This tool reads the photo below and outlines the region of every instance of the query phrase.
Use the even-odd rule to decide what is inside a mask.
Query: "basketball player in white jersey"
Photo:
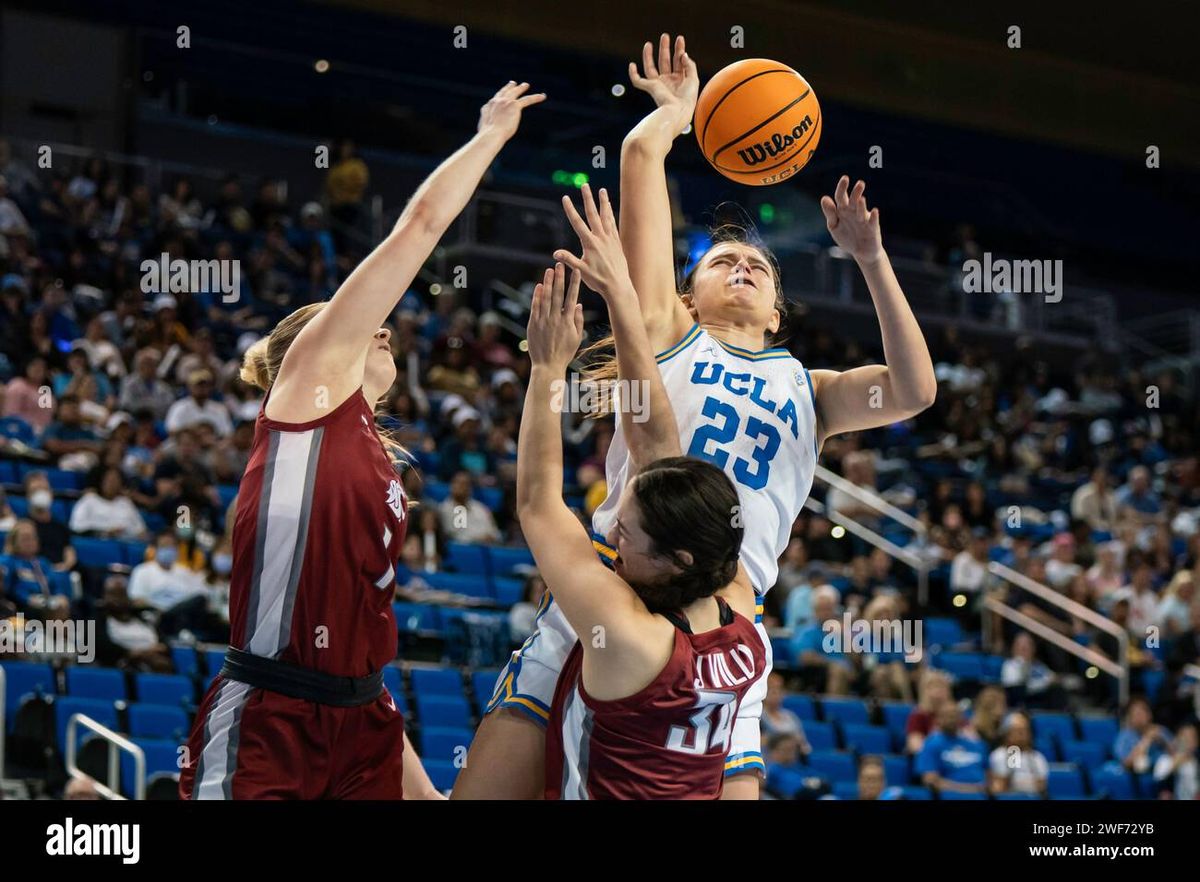
[[[683,453],[720,464],[737,486],[745,531],[741,558],[744,572],[760,597],[772,587],[794,521],[810,491],[820,446],[831,435],[883,426],[912,417],[932,404],[937,389],[931,357],[881,243],[878,209],[867,211],[862,180],[852,188],[846,176],[821,203],[833,241],[855,259],[864,275],[878,314],[886,363],[843,371],[809,370],[784,349],[768,347],[769,337],[779,330],[784,302],[774,261],[764,249],[745,241],[719,241],[700,258],[680,288],[676,287],[671,218],[664,162],[673,142],[691,122],[700,82],[681,36],[673,46],[665,33],[660,40],[657,65],[651,43],[643,48],[643,74],[630,65],[631,83],[654,97],[657,107],[629,133],[622,148],[620,235],[646,325],[676,417]],[[536,798],[543,788],[544,729],[559,670],[577,638],[548,595],[538,613],[536,631],[503,669],[453,796],[460,798]],[[757,799],[762,771],[759,724],[770,657],[770,640],[758,622],[767,651],[768,669],[741,705],[726,766],[725,798]],[[593,530],[601,553],[629,472],[628,453],[619,420],[606,464],[609,496],[594,515]]]

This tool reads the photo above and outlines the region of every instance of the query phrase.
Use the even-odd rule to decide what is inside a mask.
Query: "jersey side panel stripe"
[[[297,528],[294,557],[286,591],[279,636],[277,652],[282,652],[288,645],[290,641],[294,607],[305,555],[314,494],[314,489],[325,426],[315,428],[311,442],[303,479],[303,490],[300,516]]]
[[[204,748],[198,760],[197,774],[192,793],[192,799],[231,799],[233,773],[236,769],[237,731],[240,726],[241,712],[251,687],[246,684],[235,681],[224,681],[214,701],[205,724]]]
[[[283,632],[283,612],[295,587],[291,580],[300,539],[299,528],[305,507],[305,493],[312,491],[307,476],[315,430],[297,433],[279,432],[277,441],[272,444],[271,481],[268,489],[264,486],[265,499],[260,504],[260,533],[256,538],[256,549],[259,559],[256,563],[258,607],[246,641],[250,653],[270,658],[276,658],[285,646],[278,643]]]
[[[569,694],[563,715],[562,732],[563,758],[563,771],[560,798],[570,800],[585,800],[589,798],[587,787],[588,771],[588,744],[592,727],[591,712],[583,701],[576,686]]]

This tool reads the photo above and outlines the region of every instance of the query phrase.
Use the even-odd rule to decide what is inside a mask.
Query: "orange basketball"
[[[695,132],[702,152],[711,165],[724,176],[744,184],[756,186],[775,184],[799,172],[810,160],[818,145],[822,124],[817,97],[805,79],[789,66],[767,59],[747,59],[727,66],[710,79],[699,96],[695,116]]]

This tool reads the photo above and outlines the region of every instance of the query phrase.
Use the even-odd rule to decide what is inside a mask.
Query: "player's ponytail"
[[[633,586],[650,611],[678,610],[699,599],[711,596],[735,579],[743,535],[742,519],[737,492],[727,475],[718,467],[706,461],[682,456],[661,459],[647,466],[631,484],[639,510],[641,527],[651,540],[655,553],[671,561],[679,571],[664,581]]]

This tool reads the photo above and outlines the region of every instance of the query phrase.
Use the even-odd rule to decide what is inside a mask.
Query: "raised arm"
[[[517,511],[523,533],[546,584],[586,648],[592,648],[591,636],[595,627],[604,627],[606,645],[629,645],[624,636],[633,634],[636,620],[651,617],[630,586],[605,567],[597,558],[588,533],[564,502],[561,418],[556,401],[561,401],[565,373],[580,344],[583,328],[582,307],[578,304],[579,276],[574,272],[569,290],[564,295],[565,269],[560,262],[535,288],[528,327],[528,348],[532,366],[520,426],[517,461]]]
[[[582,198],[586,220],[580,216],[569,197],[563,196],[564,210],[582,245],[583,254],[580,258],[564,250],[555,251],[555,257],[581,274],[585,282],[606,300],[614,338],[623,398],[618,409],[635,472],[655,460],[682,454],[675,416],[658,368],[639,306],[638,295],[631,280],[608,193],[602,187],[598,208],[588,185],[582,187]],[[642,384],[646,406],[644,413],[635,413],[630,406],[634,398],[627,386]]]
[[[303,375],[302,383],[310,376],[331,388],[336,382],[355,387],[362,373],[369,341],[391,313],[442,235],[468,202],[490,164],[517,129],[523,108],[545,100],[545,94],[525,95],[529,84],[508,82],[482,109],[476,135],[443,163],[420,185],[388,236],[356,267],[321,313],[305,326],[286,354],[279,376]]]
[[[620,235],[628,261],[633,286],[638,295],[652,348],[659,350],[671,345],[687,331],[693,321],[677,295],[675,274],[672,220],[664,162],[675,140],[690,123],[697,99],[699,83],[696,67],[686,52],[684,36],[677,36],[672,54],[669,35],[660,35],[657,66],[650,41],[643,46],[643,75],[638,73],[636,62],[628,65],[632,86],[653,96],[657,107],[629,132],[622,145],[620,176],[621,190]]]
[[[860,180],[850,192],[848,176],[840,178],[833,197],[824,196],[820,203],[835,243],[853,257],[864,274],[879,320],[886,364],[859,367],[847,371],[817,370],[811,371],[818,414],[819,441],[840,433],[880,427],[914,416],[932,405],[936,395],[936,381],[931,358],[925,340],[882,246],[878,207],[868,211],[864,197],[865,183]]]

